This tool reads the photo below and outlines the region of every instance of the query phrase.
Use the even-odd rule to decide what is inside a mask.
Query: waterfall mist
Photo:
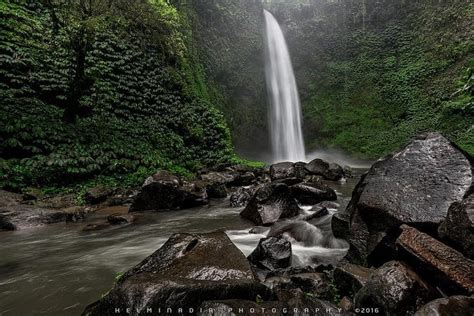
[[[301,108],[295,79],[289,53],[285,39],[281,29],[278,23],[272,14],[264,9],[265,21],[265,64],[267,88],[271,104],[269,114],[270,132],[273,156],[273,161],[305,161],[305,152],[301,124]]]

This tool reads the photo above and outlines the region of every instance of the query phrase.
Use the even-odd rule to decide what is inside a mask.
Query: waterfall
[[[305,152],[301,126],[301,108],[296,83],[290,58],[286,42],[281,29],[278,23],[272,14],[266,10],[264,10],[266,30],[265,35],[265,64],[267,88],[271,103],[269,114],[270,130],[271,141],[274,161],[305,161]]]

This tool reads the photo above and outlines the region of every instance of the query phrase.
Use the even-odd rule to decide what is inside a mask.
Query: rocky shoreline
[[[332,233],[342,242],[347,241],[348,251],[345,257],[330,264],[313,259],[310,265],[296,267],[293,261],[292,242],[311,245],[314,238],[321,242],[326,236],[307,232],[314,220],[329,214],[328,210],[337,208],[337,194],[331,187],[332,181],[341,181],[350,176],[350,169],[317,159],[307,163],[278,163],[262,169],[228,165],[201,171],[194,180],[184,179],[163,170],[148,178],[139,190],[127,192],[114,192],[98,188],[87,193],[89,206],[79,208],[56,201],[39,200],[25,204],[24,196],[4,192],[0,212],[0,229],[11,230],[57,222],[82,220],[96,209],[108,205],[130,205],[128,213],[109,214],[105,222],[84,229],[92,230],[133,223],[144,212],[168,212],[208,204],[210,199],[228,197],[230,206],[243,208],[239,215],[256,225],[249,233],[266,233],[255,250],[246,258],[223,231],[207,233],[174,233],[161,248],[122,275],[107,294],[86,308],[83,315],[144,315],[151,314],[246,315],[353,315],[362,313],[380,315],[472,315],[474,311],[473,223],[474,219],[473,186],[473,158],[460,150],[440,134],[430,133],[415,138],[403,149],[377,162],[362,177],[354,191],[348,207],[332,216]]]

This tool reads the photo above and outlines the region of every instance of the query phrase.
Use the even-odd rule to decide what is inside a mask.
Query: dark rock
[[[105,203],[106,205],[111,206],[117,206],[127,204],[131,204],[138,193],[139,192],[132,190],[119,190],[119,192],[117,192],[111,196],[108,197]]]
[[[436,293],[414,272],[406,265],[397,261],[390,261],[374,271],[370,276],[368,281],[359,291],[355,296],[355,308],[380,308],[379,313],[389,315],[403,315],[412,314],[423,305],[436,297]]]
[[[213,315],[217,316],[252,315],[261,316],[266,315],[283,315],[288,313],[283,313],[284,309],[288,310],[288,306],[284,302],[272,301],[256,303],[255,301],[235,300],[207,301],[200,306],[198,315],[207,316]]]
[[[245,208],[240,214],[244,218],[249,219],[257,225],[271,225],[281,218],[287,218],[297,216],[299,213],[300,209],[296,201],[290,193],[290,191],[287,185],[280,183],[269,183],[265,184],[257,190]]]
[[[73,193],[71,194],[65,194],[49,197],[43,198],[39,200],[34,204],[37,206],[43,208],[63,209],[76,206],[76,195],[77,194]]]
[[[23,200],[28,201],[33,201],[38,200],[42,198],[44,198],[45,194],[44,193],[41,189],[32,187],[28,187],[30,188],[25,188],[27,189],[23,191]],[[0,198],[1,200],[1,196]]]
[[[279,301],[285,302],[289,307],[291,309],[296,309],[302,312],[307,315],[340,315],[341,309],[335,305],[331,303],[314,297],[310,295],[307,295],[302,291],[298,289],[288,290],[283,289],[276,292]]]
[[[345,262],[339,264],[335,269],[333,275],[335,283],[341,295],[347,295],[351,297],[361,289],[368,281],[369,277],[373,270],[360,266]]]
[[[325,207],[321,208],[315,208],[317,209],[313,211],[314,207],[311,211],[315,212],[314,213],[304,216],[302,219],[306,221],[310,221],[316,218],[320,218],[329,215],[329,212],[327,208]]]
[[[281,162],[271,165],[269,172],[272,181],[285,179],[294,178],[303,180],[307,173],[304,167],[304,163]]]
[[[241,187],[239,188],[234,192],[230,195],[230,206],[233,207],[245,207],[251,199],[252,197],[255,193],[258,188],[258,186],[252,186],[250,187]]]
[[[415,316],[430,316],[434,315],[445,316],[470,316],[474,315],[474,297],[460,296],[452,296],[450,297],[437,299],[428,303],[418,310],[415,314]]]
[[[290,187],[290,192],[296,199],[299,203],[307,205],[313,205],[320,202],[328,200],[337,200],[337,196],[335,191],[329,187],[323,184],[310,183],[304,183],[300,184],[297,184]]]
[[[101,186],[97,186],[90,189],[84,194],[84,198],[86,202],[87,203],[92,205],[94,204],[98,204],[105,201],[109,196],[113,195],[114,191],[112,189]]]
[[[352,178],[352,168],[349,166],[345,165],[342,167],[343,169],[344,178]]]
[[[279,179],[272,182],[277,183],[283,183],[289,186],[303,182],[305,180],[298,178],[293,177],[291,178]]]
[[[0,207],[0,230],[14,230],[61,222],[73,222],[81,220],[85,218],[87,211],[83,208],[75,208],[72,210],[64,209],[66,210],[47,209],[34,206],[24,205],[14,205],[16,206]]]
[[[349,297],[345,296],[340,300],[340,301],[338,305],[344,312],[352,312],[354,308],[353,302],[352,301]]]
[[[147,307],[157,311],[162,307],[171,308],[174,312],[179,308],[186,310],[192,309],[196,310],[204,301],[217,300],[238,299],[255,301],[258,294],[263,300],[272,300],[272,292],[267,288],[255,280],[249,264],[243,254],[237,249],[224,232],[216,232],[205,234],[175,234],[159,249],[136,266],[125,273],[106,296],[86,308],[83,315],[115,315],[118,307],[124,315],[127,307],[136,314],[146,313]]]
[[[252,234],[264,234],[265,232],[269,230],[269,228],[264,226],[256,226],[249,230],[249,233]]]
[[[225,184],[217,183],[207,184],[206,187],[207,193],[210,198],[225,198],[227,195],[227,190]]]
[[[324,177],[325,179],[335,181],[340,179],[344,176],[344,172],[341,166],[337,164],[333,163],[329,163],[321,159],[317,158],[306,164],[305,168],[309,174],[314,175],[318,175]]]
[[[114,225],[118,225],[122,224],[131,223],[135,221],[135,216],[129,214],[123,215],[125,214],[112,214],[107,217],[107,220],[110,224]]]
[[[374,252],[393,245],[394,233],[402,223],[409,223],[424,231],[431,232],[436,232],[438,226],[446,217],[449,207],[453,202],[461,200],[471,186],[472,180],[471,164],[468,158],[445,138],[438,133],[429,133],[414,139],[400,151],[374,164],[366,175],[362,177],[356,188],[346,211],[345,219],[350,218],[349,230],[343,231],[340,222],[334,231],[336,237],[349,240],[350,246],[347,258],[354,262],[364,264],[371,263],[371,257],[378,257]],[[343,219],[339,215],[336,220]],[[384,253],[390,252],[385,249]]]
[[[335,210],[339,209],[340,205],[339,203],[332,201],[323,201],[313,206],[312,211],[314,211],[318,208],[337,209]]]
[[[470,193],[463,201],[453,203],[448,210],[448,213],[446,219],[439,227],[438,231],[441,238],[471,259],[474,259],[474,193]]]
[[[109,223],[90,223],[92,224],[88,224],[82,228],[82,231],[86,232],[93,231],[97,231],[109,228],[111,227],[111,224]]]
[[[23,202],[23,196],[20,194],[15,193],[3,190],[0,190],[0,207],[11,206],[17,205]]]
[[[162,210],[183,209],[203,205],[208,203],[208,198],[204,182],[200,181],[186,182],[181,180],[176,176],[166,171],[160,171],[151,177],[147,178],[144,183],[138,194],[135,198],[130,208],[131,212],[137,211],[154,210],[160,211]]]
[[[397,246],[407,261],[417,268],[419,273],[425,276],[435,283],[447,293],[461,293],[474,294],[474,261],[465,257],[460,253],[426,234],[406,225],[402,225],[402,232],[396,242]]]
[[[292,252],[291,247],[291,243],[283,238],[271,237],[261,239],[258,245],[254,251],[248,256],[248,260],[255,266],[262,269],[272,270],[286,268],[291,265]]]

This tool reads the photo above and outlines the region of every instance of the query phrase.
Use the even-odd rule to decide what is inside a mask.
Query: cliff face
[[[470,79],[474,53],[472,40],[474,7],[467,1],[413,1],[391,0],[371,1],[363,0],[341,1],[313,0],[300,2],[274,1],[267,5],[275,14],[284,28],[291,52],[304,108],[306,141],[309,146],[336,146],[361,156],[375,157],[387,153],[405,143],[408,138],[421,131],[432,130],[443,132],[467,151],[474,153],[472,86]]]
[[[473,5],[468,1],[342,0],[265,0],[260,4],[250,1],[207,1],[197,2],[196,44],[205,57],[206,68],[222,98],[220,103],[233,130],[233,138],[238,148],[260,148],[269,138],[260,131],[266,128],[266,110],[262,37],[263,25],[261,12],[262,6],[271,11],[283,27],[291,54],[303,106],[305,141],[309,149],[317,147],[338,147],[359,156],[376,157],[390,152],[404,143],[412,136],[424,130],[440,131],[469,152],[474,153],[472,90],[471,80],[473,53]]]
[[[193,45],[204,65],[204,71],[207,77],[210,94],[214,101],[223,111],[232,131],[233,141],[237,152],[252,158],[261,158],[269,151],[268,144],[267,121],[266,110],[267,106],[264,67],[263,27],[263,8],[261,2],[256,0],[244,1],[221,0],[219,1],[194,1],[181,5],[180,9],[186,12],[193,26]]]

